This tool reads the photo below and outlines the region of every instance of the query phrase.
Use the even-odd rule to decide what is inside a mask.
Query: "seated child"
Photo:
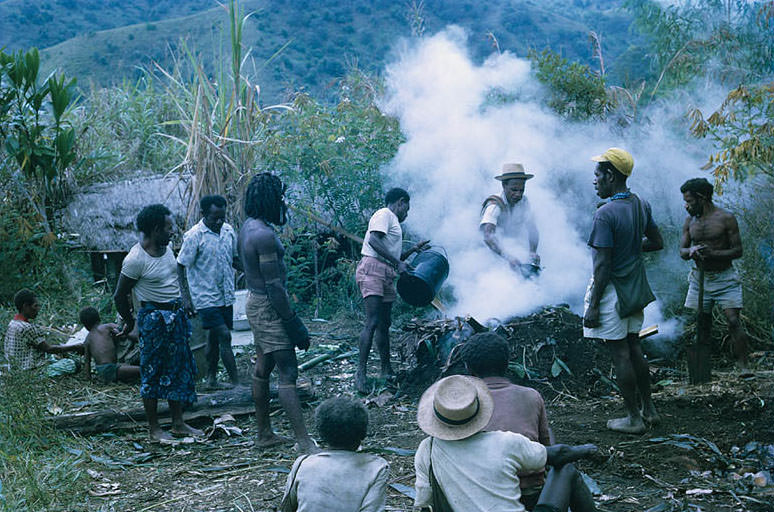
[[[299,457],[295,462],[288,477],[284,496],[280,508],[281,512],[335,510],[343,512],[382,512],[385,508],[389,466],[384,459],[376,455],[356,452],[366,435],[368,422],[368,412],[360,402],[338,397],[325,400],[315,411],[316,424],[320,437],[330,448],[318,453]]]
[[[91,370],[91,358],[96,362],[95,370],[99,378],[105,383],[110,383],[118,381],[127,382],[139,382],[140,376],[140,367],[118,363],[117,360],[115,343],[113,337],[118,331],[118,326],[114,324],[100,324],[100,315],[94,307],[86,307],[80,311],[79,317],[80,321],[89,332],[84,342],[86,371],[89,381],[92,381]]]
[[[46,354],[62,354],[70,352],[83,353],[84,348],[82,344],[70,345],[57,345],[49,343],[44,329],[33,323],[39,312],[40,305],[34,292],[28,289],[21,289],[14,295],[14,302],[17,312],[9,324],[5,334],[4,345],[4,353],[8,364],[11,368],[23,370],[33,369],[46,364]]]

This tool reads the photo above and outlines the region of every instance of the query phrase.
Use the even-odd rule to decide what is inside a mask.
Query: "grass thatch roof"
[[[77,235],[78,245],[95,251],[128,251],[139,239],[134,225],[137,214],[144,206],[155,203],[162,203],[172,211],[175,223],[182,229],[185,225],[185,217],[187,206],[186,191],[187,181],[178,176],[164,177],[155,176],[138,178],[121,182],[96,184],[78,193],[62,213],[62,225],[69,233]]]

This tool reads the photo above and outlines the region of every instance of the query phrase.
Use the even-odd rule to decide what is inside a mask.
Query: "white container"
[[[251,330],[246,315],[246,303],[248,291],[246,290],[237,290],[235,293],[235,301],[233,309],[233,327],[235,331],[244,331]]]

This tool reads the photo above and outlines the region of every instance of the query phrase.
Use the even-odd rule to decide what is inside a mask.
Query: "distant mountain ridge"
[[[457,24],[469,30],[472,53],[479,58],[495,51],[495,40],[500,49],[523,55],[531,48],[541,49],[549,47],[568,57],[590,62],[589,30],[602,34],[607,67],[615,73],[614,60],[628,49],[630,15],[620,7],[623,0],[492,0],[485,2],[470,0],[426,0],[420,12],[412,12],[409,3],[388,0],[244,0],[239,3],[245,12],[255,12],[246,25],[242,43],[252,49],[257,67],[249,70],[268,98],[277,99],[286,91],[302,89],[324,97],[332,85],[352,64],[371,72],[381,71],[391,49],[400,37],[410,37],[418,15],[425,33],[433,33],[450,24]],[[226,55],[229,48],[225,9],[212,0],[139,0],[123,2],[112,0],[0,0],[0,44],[12,49],[36,46],[46,49],[41,53],[45,70],[60,69],[78,78],[81,84],[105,85],[138,75],[140,68],[154,61],[167,66],[170,62],[169,48],[177,48],[182,38],[213,66],[217,54]],[[284,47],[283,51],[267,64],[266,60]]]

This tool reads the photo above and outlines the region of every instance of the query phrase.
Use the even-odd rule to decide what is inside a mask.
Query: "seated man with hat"
[[[519,271],[528,276],[534,273],[539,269],[540,259],[537,253],[539,235],[528,200],[524,193],[526,181],[530,179],[535,175],[526,173],[522,164],[514,163],[503,164],[502,173],[494,178],[502,183],[502,192],[498,195],[489,196],[482,205],[480,228],[487,246],[496,254],[506,260],[513,269]],[[524,262],[505,248],[497,236],[498,231],[502,236],[514,238],[521,238],[526,230],[528,237],[530,262]]]
[[[538,471],[547,464],[557,468],[548,477],[534,510],[538,512],[568,511],[571,493],[571,484],[576,471],[569,462],[593,455],[597,447],[591,444],[578,446],[556,445],[547,447],[520,434],[500,431],[484,432],[493,415],[494,402],[485,382],[477,378],[455,375],[440,380],[431,386],[420,399],[417,416],[419,427],[430,436],[421,442],[415,455],[416,489],[415,508],[424,509],[432,508],[434,512],[445,511],[473,512],[498,511],[523,512],[525,508],[520,501],[519,473]]]

